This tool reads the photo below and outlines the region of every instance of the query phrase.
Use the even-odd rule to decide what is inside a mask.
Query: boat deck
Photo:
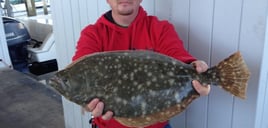
[[[29,75],[10,69],[0,69],[0,127],[5,128],[19,128],[17,127],[26,128],[64,128],[64,122],[63,109],[61,101],[61,96],[53,91],[46,85],[41,83],[37,80]]]

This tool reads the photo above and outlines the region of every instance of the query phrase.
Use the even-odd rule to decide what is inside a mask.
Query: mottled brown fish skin
[[[168,120],[168,119],[184,110],[198,95],[192,86],[191,81],[195,79],[204,84],[221,84],[225,85],[224,89],[244,99],[245,93],[246,85],[240,83],[235,80],[229,80],[221,76],[229,76],[229,72],[224,72],[227,64],[228,71],[232,67],[237,67],[229,63],[233,62],[236,63],[236,60],[232,59],[228,59],[216,66],[211,68],[206,73],[198,74],[193,67],[170,57],[154,52],[140,50],[142,51],[127,51],[105,52],[93,54],[85,57],[73,63],[63,70],[58,72],[55,77],[51,79],[51,85],[56,89],[64,96],[71,101],[83,106],[92,99],[98,97],[105,103],[105,111],[109,110],[113,111],[117,120],[123,124],[129,126],[146,126],[156,122]],[[243,82],[247,82],[249,74],[247,70],[245,72],[233,73],[232,74],[244,75]],[[239,86],[233,88],[232,84],[239,84]],[[244,65],[243,59],[241,66],[247,69]],[[231,81],[227,84],[224,84],[228,81]]]
[[[123,117],[136,117],[153,113],[174,105],[178,103],[190,93],[194,93],[191,83],[192,79],[199,79],[198,75],[192,66],[182,63],[171,58],[147,51],[124,51],[120,52],[114,52],[107,54],[97,54],[93,57],[80,61],[74,65],[56,74],[64,81],[59,84],[66,86],[64,90],[65,96],[70,98],[70,100],[82,105],[93,98],[97,97],[104,101],[105,103],[106,110],[113,110],[116,116]]]

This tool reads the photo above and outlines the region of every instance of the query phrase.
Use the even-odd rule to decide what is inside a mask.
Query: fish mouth
[[[52,90],[60,94],[61,96],[63,94],[65,89],[66,89],[64,82],[59,78],[55,76],[51,78],[50,77],[49,84],[51,87],[52,85]]]

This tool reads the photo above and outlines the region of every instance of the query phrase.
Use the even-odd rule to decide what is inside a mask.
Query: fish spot
[[[175,65],[176,65],[177,62],[173,60],[172,59],[172,64]]]
[[[132,96],[131,98],[132,102],[136,103],[140,103],[143,99],[142,96],[138,95],[139,96]]]
[[[158,110],[157,106],[154,106],[153,109],[158,111],[159,109]]]
[[[128,79],[128,75],[126,74],[124,74],[123,77],[123,79]]]
[[[136,112],[133,113],[135,114],[133,115],[138,116],[138,113]]]
[[[121,103],[123,100],[121,98],[117,97],[116,99],[115,97],[115,101],[118,103]]]
[[[152,96],[156,96],[157,94],[157,92],[152,90],[149,90],[149,94]]]
[[[120,68],[122,67],[122,64],[118,64],[117,67]]]
[[[127,100],[123,100],[123,105],[127,105],[128,101]]]
[[[135,98],[137,97],[133,96],[131,98],[132,101],[136,99]]]
[[[177,93],[176,92],[174,96],[175,98],[177,103],[180,103],[181,102],[180,95],[178,92]]]
[[[139,90],[143,87],[142,84],[139,84],[138,87]]]
[[[144,65],[144,69],[147,69],[148,67],[148,65]]]
[[[134,92],[135,90],[135,88],[131,88],[131,91]]]
[[[179,104],[176,105],[177,108],[181,108],[181,105]]]
[[[102,97],[103,95],[103,93],[97,93],[97,95],[96,93],[97,97]]]
[[[96,72],[100,71],[99,70],[97,65],[94,67],[95,71]]]
[[[172,112],[168,111],[164,114],[166,115],[170,115],[170,113]]]
[[[117,72],[118,75],[121,75],[122,73],[121,69],[120,71],[119,69]]]
[[[106,64],[104,68],[107,70],[108,68],[108,66]]]
[[[149,121],[153,120],[149,117],[146,117],[147,122],[148,121]]]
[[[151,81],[147,81],[146,84],[148,86],[150,86],[152,84]]]
[[[171,72],[166,73],[170,76],[174,76],[174,74],[175,73]]]
[[[165,104],[168,106],[166,107],[170,107],[171,106],[171,102],[169,101],[168,100]]]
[[[147,114],[147,111],[144,109],[142,112],[142,114],[143,116]]]
[[[126,86],[127,91],[128,90],[131,90],[131,87],[130,86]],[[128,93],[130,93],[129,91]]]
[[[168,63],[164,63],[165,66],[168,66]]]
[[[152,76],[152,72],[148,72],[147,75],[148,76],[150,76],[148,77]]]
[[[116,60],[115,58],[115,62],[119,62],[119,61],[118,57]]]
[[[141,108],[144,109],[146,109],[147,103],[146,102],[142,102],[141,104]]]
[[[110,77],[107,75],[104,76],[105,80],[106,79]]]
[[[118,82],[117,80],[118,84],[122,84],[122,80],[118,80]]]
[[[170,95],[171,91],[170,89],[169,89],[164,92],[166,93],[162,93],[166,96]],[[169,102],[171,101],[166,101]]]
[[[110,98],[110,97],[111,96],[107,95],[104,97],[106,100]]]
[[[133,81],[134,79],[134,72],[131,72],[130,75],[130,80]]]
[[[147,73],[148,71],[148,69],[144,69],[143,72]]]
[[[169,79],[168,81],[170,85],[174,85],[175,81],[174,79]]]
[[[154,82],[156,82],[157,81],[157,77],[153,77],[152,80]]]
[[[134,80],[133,85],[137,86],[135,85],[138,85],[138,83],[139,82],[135,81]]]
[[[113,90],[114,93],[117,93],[118,92],[118,88],[116,87],[114,87]]]

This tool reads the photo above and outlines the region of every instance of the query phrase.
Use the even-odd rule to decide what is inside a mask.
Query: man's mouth
[[[128,5],[132,3],[130,2],[119,2],[119,4],[124,5]]]

